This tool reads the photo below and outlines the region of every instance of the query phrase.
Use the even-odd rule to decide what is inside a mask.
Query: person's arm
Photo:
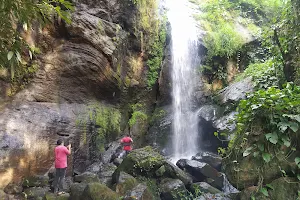
[[[70,143],[66,149],[66,152],[64,152],[68,155],[72,154],[71,153],[71,145]]]

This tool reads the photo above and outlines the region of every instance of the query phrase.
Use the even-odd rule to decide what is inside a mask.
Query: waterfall
[[[197,45],[198,35],[196,24],[192,15],[193,11],[188,0],[168,0],[168,18],[171,25],[172,63],[172,85],[173,89],[172,93],[173,101],[173,110],[174,114],[172,143],[173,147],[173,160],[176,160],[180,158],[186,158],[196,154],[199,148],[198,123],[198,118],[196,110],[193,106],[193,99],[197,82],[197,72],[200,62]]]

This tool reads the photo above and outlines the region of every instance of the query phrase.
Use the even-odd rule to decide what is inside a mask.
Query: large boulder
[[[24,194],[26,194],[26,196],[28,199],[32,199],[36,200],[34,199],[40,200],[38,199],[43,199],[46,193],[48,192],[49,188],[35,187],[30,187],[32,188],[27,188],[24,190]]]
[[[142,175],[147,177],[151,177],[155,176],[155,174],[156,170],[160,168],[166,161],[165,160],[159,153],[152,149],[152,147],[148,146],[143,148],[133,150],[123,161],[120,166],[119,166],[115,172],[115,173],[119,173],[123,171],[130,174],[134,176],[138,175]]]
[[[81,198],[81,199],[90,200],[115,200],[119,199],[120,196],[115,192],[106,186],[102,184],[98,183],[89,183],[85,189]]]
[[[221,170],[222,160],[222,159],[219,155],[209,152],[201,152],[192,157],[192,160],[197,160],[195,161],[203,162],[207,163],[213,167],[218,170]]]
[[[161,194],[161,198],[164,200],[180,200],[183,198],[181,197],[187,196],[188,192],[185,187],[184,183],[178,179],[172,179],[168,178],[162,180],[160,186]]]
[[[296,180],[292,178],[286,177],[282,177],[277,179],[276,179],[269,184],[269,186],[265,187],[267,191],[268,195],[268,196],[265,195],[260,192],[258,187],[254,186],[247,188],[241,192],[241,200],[247,200],[251,198],[251,197],[255,197],[255,199],[268,200],[268,199],[277,200],[284,200],[282,199],[292,200],[296,199],[299,197],[299,193],[300,183]]]
[[[154,200],[154,196],[152,194],[149,190],[147,186],[148,185],[143,184],[139,184],[132,189],[132,190],[127,192],[125,198],[124,196],[124,200]]]
[[[114,164],[110,163],[106,164],[104,164],[101,169],[98,175],[99,178],[101,183],[106,184],[104,185],[111,186],[113,184],[112,181],[112,177],[114,173],[117,168]]]
[[[69,200],[70,198],[70,194],[68,193],[63,194],[59,195],[57,195],[53,193],[46,193],[46,194],[43,199],[44,200]]]
[[[193,183],[190,188],[191,192],[196,195],[202,193],[208,193],[213,194],[222,193],[221,191],[205,182],[199,182],[197,183]]]
[[[161,166],[165,168],[165,171],[164,176],[167,177],[168,177],[181,180],[185,185],[190,185],[193,181],[192,177],[187,173],[179,168],[175,165],[169,161],[167,161],[165,165]]]
[[[127,191],[131,191],[134,187],[138,185],[138,183],[136,179],[132,176],[124,172],[120,172],[119,174],[115,174],[115,177],[114,177],[116,185],[116,192],[122,196],[124,196],[125,195]]]
[[[213,121],[219,118],[223,114],[224,110],[220,106],[216,105],[203,105],[198,111],[198,116],[202,118],[207,121]]]
[[[115,159],[117,154],[122,151],[122,147],[120,143],[121,142],[115,141],[113,142],[109,144],[108,143],[107,150],[103,153],[102,158],[102,162],[105,164],[110,162],[114,160]]]
[[[233,111],[226,115],[221,117],[218,119],[214,121],[213,120],[213,125],[218,131],[222,133],[222,132],[229,133],[227,132],[232,133],[236,128],[236,124],[235,120],[237,113],[238,112]]]
[[[171,154],[171,149],[166,147],[168,146],[171,140],[172,124],[173,119],[172,108],[171,106],[165,106],[163,107],[156,108],[151,118],[150,127],[147,135],[146,136],[146,141],[147,143],[155,148],[160,150],[162,154],[167,155]]]
[[[222,104],[233,103],[237,102],[242,99],[245,99],[247,93],[252,92],[254,87],[252,83],[252,78],[250,77],[247,78],[239,82],[234,83],[232,84],[220,91],[216,97]]]
[[[90,172],[85,172],[81,174],[74,177],[74,181],[77,182],[81,183],[82,182],[88,183],[95,182],[99,182],[99,180],[98,175]]]
[[[87,186],[87,183],[74,183],[71,185],[70,194],[70,199],[75,200],[80,200],[83,198],[81,198],[84,191]]]
[[[41,176],[35,175],[37,176],[31,176],[24,179],[22,184],[24,188],[25,187],[41,187],[48,186],[49,184],[49,177],[47,176]]]

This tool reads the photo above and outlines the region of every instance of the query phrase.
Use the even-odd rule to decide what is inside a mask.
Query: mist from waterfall
[[[173,135],[172,139],[173,153],[173,160],[177,160],[180,158],[189,158],[197,153],[199,149],[198,122],[198,117],[196,112],[196,108],[193,107],[193,98],[197,82],[197,70],[200,63],[200,59],[198,55],[197,40],[198,42],[198,33],[196,23],[192,15],[193,12],[188,1],[189,0],[168,0],[167,4],[168,8],[168,18],[171,25],[172,59],[172,81],[173,113],[174,117],[173,122]]]

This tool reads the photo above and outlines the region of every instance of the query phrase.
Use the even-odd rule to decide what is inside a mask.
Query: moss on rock
[[[89,200],[115,200],[119,199],[119,195],[115,192],[113,191],[105,185],[98,183],[91,183],[89,184],[88,184],[83,193],[82,198],[82,199]]]
[[[143,148],[134,150],[125,158],[121,164],[117,169],[115,173],[119,173],[122,171],[126,172],[134,176],[139,175],[140,175],[148,177],[154,177],[155,175],[156,170],[157,170],[166,162],[164,158],[150,146],[148,146]]]

